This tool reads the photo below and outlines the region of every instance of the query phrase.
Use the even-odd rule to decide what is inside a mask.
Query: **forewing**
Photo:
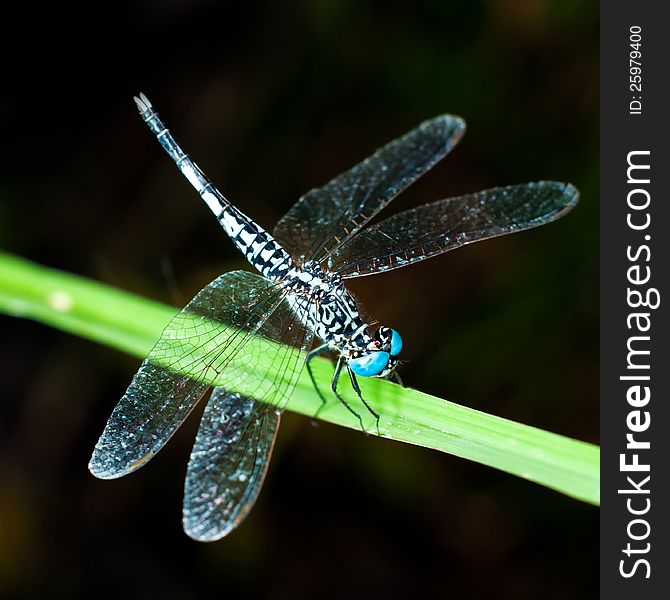
[[[303,263],[309,260],[321,261],[340,245],[355,234],[397,195],[415,181],[448,153],[459,140],[465,128],[464,121],[456,116],[444,115],[427,121],[405,135],[385,145],[358,165],[336,177],[320,188],[311,190],[301,198],[278,223],[273,234],[295,259]]]
[[[305,329],[285,301],[265,322],[261,333],[271,339],[281,340],[282,345],[272,344],[263,350],[263,358],[272,360],[274,377],[249,378],[254,384],[244,386],[244,393],[234,393],[216,387],[204,412],[188,467],[185,488],[183,515],[184,529],[189,536],[199,541],[213,541],[226,535],[244,519],[255,502],[265,476],[279,423],[280,413],[291,394],[304,363],[304,357],[295,348],[305,349],[311,343],[312,333]],[[227,372],[234,373],[240,361],[236,357],[227,367]],[[244,372],[243,364],[238,366]]]
[[[127,391],[114,410],[94,450],[88,467],[95,476],[106,479],[120,477],[141,467],[157,453],[181,424],[211,385],[212,380],[222,376],[233,359],[238,364],[253,360],[259,346],[256,333],[282,303],[283,291],[264,278],[249,272],[237,271],[222,275],[198,293],[194,298],[168,325],[133,379]],[[228,374],[232,383],[242,375],[237,367]]]
[[[473,242],[535,227],[556,220],[569,211],[578,202],[579,192],[570,184],[554,182],[538,182],[491,189],[468,195],[445,199],[397,214],[365,230],[335,250],[330,261],[330,269],[345,278],[350,278],[379,273],[411,264]]]

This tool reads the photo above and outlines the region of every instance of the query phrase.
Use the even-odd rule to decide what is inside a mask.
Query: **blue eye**
[[[390,358],[389,353],[381,351],[377,351],[349,361],[349,365],[352,371],[357,375],[364,377],[375,376],[380,374],[388,364]]]
[[[397,356],[402,349],[403,344],[402,339],[399,333],[392,329],[391,332],[392,332],[390,354],[392,356]]]

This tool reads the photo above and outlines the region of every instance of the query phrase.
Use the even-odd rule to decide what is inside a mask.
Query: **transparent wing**
[[[181,424],[215,380],[216,384],[225,384],[235,390],[242,380],[251,380],[255,370],[274,368],[278,370],[290,368],[292,363],[287,360],[288,349],[282,345],[265,341],[264,334],[280,342],[287,338],[302,338],[305,332],[294,323],[286,323],[287,331],[284,337],[271,317],[283,301],[284,291],[264,278],[249,272],[237,271],[222,275],[198,293],[194,298],[169,324],[133,379],[127,391],[114,410],[94,450],[89,466],[92,473],[101,478],[120,477],[141,467],[157,453]]]
[[[185,486],[183,513],[183,528],[190,537],[199,541],[213,541],[226,535],[244,519],[255,502],[266,474],[280,419],[280,413],[267,404],[261,404],[248,397],[216,388],[213,393],[203,415],[194,447],[189,462]]]
[[[241,355],[233,359],[225,371],[244,373],[244,381],[237,386],[243,393],[230,392],[223,388],[216,388],[205,409],[187,470],[183,511],[184,529],[189,536],[200,541],[212,541],[221,538],[234,529],[246,516],[254,504],[263,483],[280,420],[280,414],[292,392],[304,362],[304,355],[289,346],[263,342],[278,347],[274,351],[266,347],[256,361],[271,358],[275,375],[271,377],[247,377],[247,358]],[[304,349],[311,343],[312,333],[304,329],[287,302],[283,302],[265,323],[263,335],[270,339],[281,339],[282,343]]]
[[[448,153],[459,140],[465,128],[465,122],[457,116],[445,115],[426,121],[405,135],[385,145],[364,161],[333,179],[321,188],[311,190],[300,199],[276,225],[273,236],[288,250],[292,257],[302,263],[311,260],[322,261],[332,250],[355,234],[397,195],[415,181]]]
[[[539,226],[559,218],[570,210],[578,202],[579,192],[570,184],[554,182],[538,182],[491,189],[468,195],[445,199],[397,214],[366,229],[334,251],[329,262],[329,270],[339,273],[344,279],[379,273],[411,264],[473,242]]]

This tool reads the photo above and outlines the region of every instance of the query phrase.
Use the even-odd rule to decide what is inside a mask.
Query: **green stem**
[[[360,383],[366,400],[381,414],[381,432],[384,437],[439,450],[478,462],[522,477],[592,504],[599,504],[599,447],[487,414],[411,389],[380,380],[366,379]],[[143,358],[149,351],[177,309],[124,292],[84,278],[43,267],[17,257],[0,252],[0,311],[13,316],[29,318]],[[287,408],[311,417],[319,403],[307,375],[303,371]],[[320,419],[355,429],[360,427],[358,421],[336,401],[331,401],[319,414]],[[329,382],[332,372],[330,361],[316,359],[313,364],[317,381]],[[342,386],[345,399],[355,404],[354,392]],[[374,431],[368,421],[366,428]]]

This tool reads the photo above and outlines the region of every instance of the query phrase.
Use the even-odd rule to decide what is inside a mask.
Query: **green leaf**
[[[599,504],[599,450],[596,446],[474,410],[409,388],[404,388],[386,381],[366,378],[361,381],[362,392],[370,404],[381,416],[380,431],[383,437],[439,450],[478,462],[530,480],[591,504]],[[29,318],[143,358],[149,351],[177,309],[127,293],[81,277],[46,268],[17,257],[0,252],[0,311],[13,316]],[[312,417],[320,403],[304,369],[287,409]],[[358,421],[333,398],[319,414],[319,419],[355,429],[360,427]],[[328,390],[333,367],[327,359],[314,359],[315,378]],[[356,406],[357,398],[349,386],[341,386],[344,399]],[[261,364],[250,373],[254,377],[275,375],[264,372]],[[369,433],[376,434],[372,418],[364,423]]]

